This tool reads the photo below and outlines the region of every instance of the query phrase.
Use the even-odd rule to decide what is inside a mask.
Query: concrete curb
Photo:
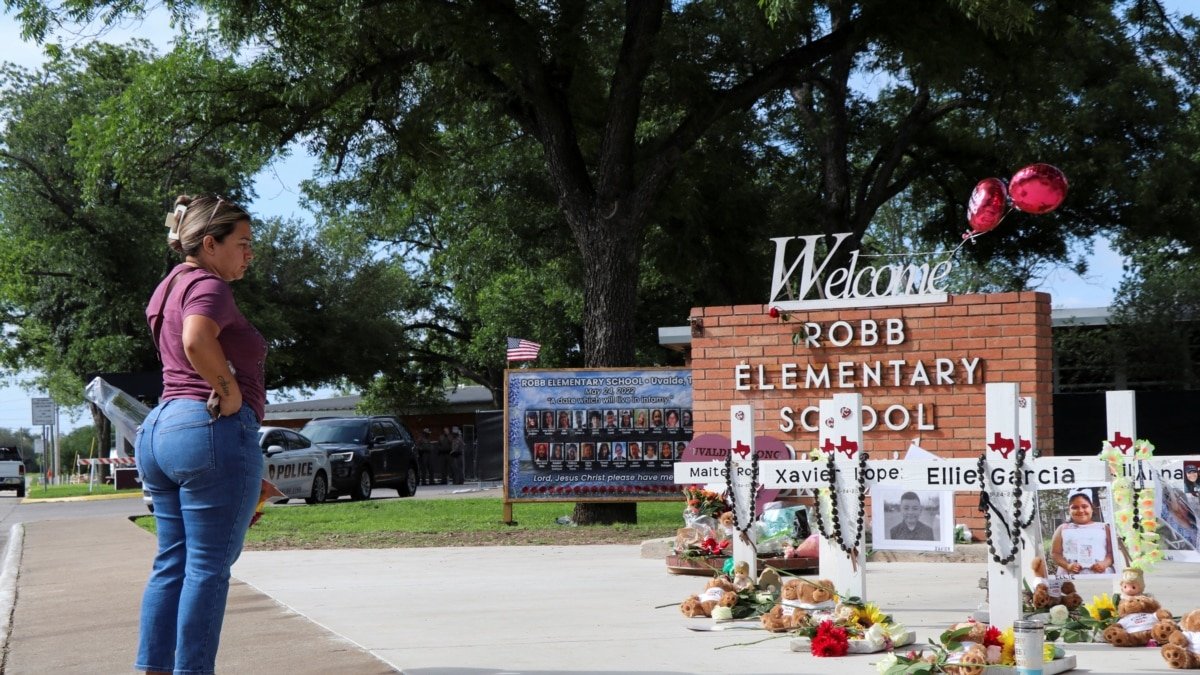
[[[0,672],[3,672],[8,650],[17,593],[17,584],[23,552],[24,530],[22,523],[16,523],[11,528],[3,559],[3,568],[0,572],[0,655]]]
[[[142,498],[143,494],[140,492],[135,493],[126,493],[95,495],[88,495],[68,497],[48,498],[34,498],[26,497],[22,499],[21,504],[76,502],[105,500],[122,499]]]

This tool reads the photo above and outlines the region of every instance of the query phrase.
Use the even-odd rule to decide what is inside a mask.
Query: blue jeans
[[[136,435],[136,462],[144,484],[151,494],[157,523],[158,549],[142,600],[137,669],[179,673],[213,673],[229,587],[230,569],[242,551],[243,541],[260,494],[263,459],[257,440],[259,421],[247,405],[234,415],[213,420],[202,401],[176,399],[163,402],[150,412]]]

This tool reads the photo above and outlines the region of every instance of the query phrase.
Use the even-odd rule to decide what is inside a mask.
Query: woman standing
[[[135,668],[151,673],[213,673],[229,586],[230,570],[240,551],[260,494],[263,460],[256,438],[265,405],[264,370],[267,342],[239,311],[228,284],[242,278],[253,257],[250,215],[220,196],[192,197],[180,196],[167,220],[169,246],[184,257],[152,294],[146,313],[163,366],[163,392],[159,405],[151,411],[137,433],[136,458],[143,483],[151,495],[157,524],[158,549],[142,600],[138,653]]]

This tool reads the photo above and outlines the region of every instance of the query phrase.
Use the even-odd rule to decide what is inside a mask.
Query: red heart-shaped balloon
[[[979,182],[972,192],[968,205],[968,222],[971,226],[972,230],[971,234],[981,234],[989,231],[998,225],[1006,214],[1008,190],[999,178],[988,178]]]
[[[1043,163],[1035,163],[1020,169],[1013,176],[1009,185],[1009,193],[1015,207],[1024,212],[1037,215],[1051,212],[1063,202],[1068,190],[1068,182],[1062,171],[1051,165]]]

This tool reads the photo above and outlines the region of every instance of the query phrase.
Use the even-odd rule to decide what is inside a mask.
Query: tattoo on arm
[[[226,396],[229,394],[229,384],[227,380],[222,376],[218,376],[218,384],[221,391],[221,395]]]

